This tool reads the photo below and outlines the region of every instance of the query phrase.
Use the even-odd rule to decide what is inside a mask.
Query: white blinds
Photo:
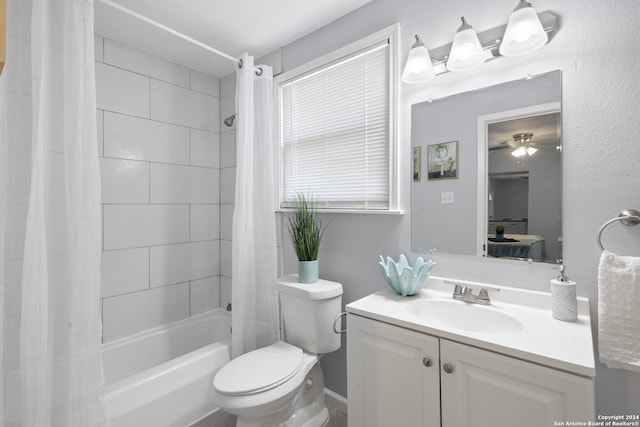
[[[286,201],[294,199],[296,192],[304,193],[316,200],[319,208],[356,209],[389,209],[390,107],[390,50],[388,41],[384,41],[324,67],[281,84],[281,196],[282,204],[286,207]]]

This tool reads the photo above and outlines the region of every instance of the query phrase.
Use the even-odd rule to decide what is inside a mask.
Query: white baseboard
[[[345,414],[348,414],[347,409],[348,409],[347,400],[346,398],[326,388],[324,389],[325,397],[325,401],[326,405],[332,407]]]

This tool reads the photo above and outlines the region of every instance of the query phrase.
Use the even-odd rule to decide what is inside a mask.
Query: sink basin
[[[499,308],[468,303],[451,299],[452,300],[436,300],[424,299],[426,300],[413,301],[409,308],[415,315],[420,317],[442,325],[462,330],[486,333],[511,333],[521,331],[524,325],[517,319],[509,314],[501,312]]]

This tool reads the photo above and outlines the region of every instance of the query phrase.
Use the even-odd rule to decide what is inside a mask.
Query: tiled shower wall
[[[223,275],[228,267],[230,278],[230,238],[233,191],[220,190],[221,177],[233,179],[233,132],[222,133],[225,149],[221,150],[220,81],[216,78],[132,49],[107,39],[95,36],[98,134],[101,159],[103,220],[102,295],[103,341],[107,342],[142,330],[188,317],[220,306],[220,256],[221,246],[229,255],[223,257]],[[230,299],[230,279],[226,291],[224,300]],[[235,107],[231,97],[231,111]]]

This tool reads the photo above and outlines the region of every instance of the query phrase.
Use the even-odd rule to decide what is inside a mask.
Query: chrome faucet
[[[470,303],[485,305],[491,305],[491,301],[489,296],[489,292],[497,292],[501,290],[499,288],[487,287],[482,287],[477,295],[473,294],[473,288],[457,283],[446,281],[444,282],[454,286],[454,291],[452,297],[453,299],[462,301]]]

